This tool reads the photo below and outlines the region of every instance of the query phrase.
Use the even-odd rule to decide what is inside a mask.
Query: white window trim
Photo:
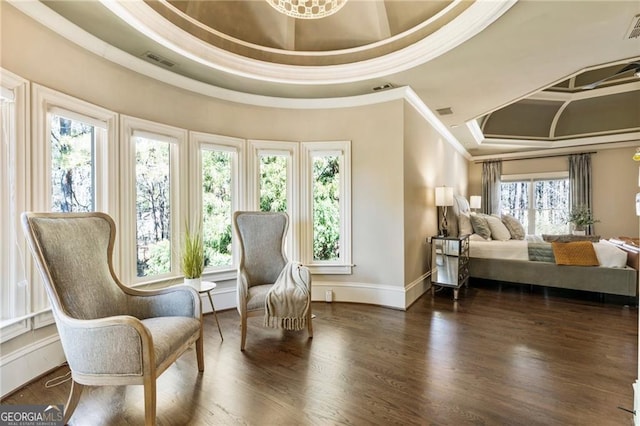
[[[302,173],[301,212],[301,223],[305,224],[301,237],[302,255],[302,262],[309,267],[313,274],[352,274],[351,199],[351,141],[325,141],[323,142],[301,142],[302,153],[301,166]],[[336,261],[313,261],[313,156],[340,154],[340,210],[341,214],[340,243],[340,258]]]
[[[298,207],[300,202],[299,193],[299,143],[287,141],[249,140],[248,145],[249,156],[248,167],[249,165],[247,184],[247,208],[253,210],[259,210],[260,184],[260,157],[275,155],[288,157],[287,180],[287,213],[289,217],[289,232],[287,236],[286,247],[287,257],[292,260],[300,259],[300,238],[293,237],[300,235],[300,229]]]
[[[59,114],[63,111],[68,111],[71,118],[83,120],[85,117],[90,124],[101,123],[98,127],[106,130],[106,139],[100,136],[96,138],[95,153],[95,209],[109,214],[118,222],[117,210],[118,182],[117,157],[118,115],[114,112],[43,86],[32,83],[32,106],[33,110],[31,160],[30,168],[32,180],[28,186],[43,189],[32,193],[32,209],[40,211],[51,211],[51,184],[50,180],[51,158],[49,147],[50,124],[49,113]],[[50,305],[43,286],[39,285],[33,288],[32,310],[37,311],[45,309]],[[35,328],[54,323],[52,314],[37,316]],[[32,276],[35,282],[37,276],[32,266]],[[117,271],[117,260],[113,264]]]
[[[13,196],[15,203],[11,212],[11,206],[4,205],[4,200],[9,198],[10,194],[1,194],[0,203],[0,208],[3,218],[8,217],[12,220],[5,220],[6,231],[3,235],[12,235],[11,239],[15,237],[15,250],[9,249],[9,255],[0,259],[0,266],[3,271],[9,271],[8,282],[4,282],[4,275],[2,279],[0,293],[3,302],[12,304],[17,301],[22,301],[22,306],[12,306],[15,310],[10,317],[0,321],[0,342],[4,342],[32,330],[31,319],[34,315],[31,309],[31,290],[34,286],[32,276],[33,267],[20,222],[20,212],[30,209],[28,189],[30,186],[30,175],[28,165],[28,159],[30,135],[28,124],[30,119],[30,89],[28,81],[12,73],[0,68],[0,84],[3,94],[10,95],[14,104],[14,116],[15,120],[14,137],[12,145],[5,151],[5,147],[0,147],[6,153],[9,158],[0,158],[0,167],[5,167],[3,162],[7,160],[14,164],[12,169],[15,187]],[[20,311],[25,312],[26,315],[17,316]],[[14,247],[13,242],[5,247]]]
[[[535,234],[535,222],[531,219],[535,217],[535,210],[533,207],[533,182],[541,180],[546,180],[569,179],[569,171],[553,171],[551,172],[530,173],[522,174],[517,174],[501,175],[501,183],[507,183],[527,181],[529,182],[528,193],[527,195],[530,206],[528,210],[529,220],[527,224],[527,234]]]
[[[184,220],[187,216],[187,211],[188,192],[186,182],[188,178],[180,176],[180,171],[187,170],[188,157],[187,152],[188,131],[183,129],[138,118],[122,115],[120,127],[121,131],[120,138],[122,146],[121,153],[121,177],[120,206],[121,216],[120,229],[121,275],[125,285],[141,285],[173,279],[181,276],[179,257],[176,255],[179,251],[180,237],[184,229]],[[170,229],[172,253],[171,269],[169,273],[147,277],[137,277],[136,230],[136,197],[135,164],[136,145],[132,142],[134,135],[155,138],[170,143],[170,188],[171,218]]]
[[[231,212],[245,209],[246,191],[246,172],[245,143],[244,139],[191,131],[189,135],[190,145],[189,166],[189,204],[192,216],[197,214],[200,219],[203,207],[202,200],[202,149],[208,149],[235,153],[232,164],[232,199]],[[221,267],[210,267],[205,269],[204,274],[213,281],[220,281],[236,278],[239,259],[239,246],[234,232],[232,232],[232,265]],[[196,219],[189,217],[190,222]]]

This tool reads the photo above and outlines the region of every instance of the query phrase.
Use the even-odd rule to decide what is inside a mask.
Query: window
[[[243,152],[244,140],[193,132],[190,134],[192,145],[199,156],[199,167],[193,168],[200,171],[200,176],[194,176],[194,182],[199,182],[198,186],[201,194],[201,206],[198,200],[194,200],[194,211],[201,212],[202,227],[205,256],[205,273],[216,273],[216,279],[226,278],[229,274],[220,273],[233,271],[231,276],[235,277],[235,271],[237,267],[237,258],[233,239],[232,216],[233,212],[240,209],[243,196],[241,183],[243,166],[240,161]],[[196,221],[201,218],[197,215],[192,220]]]
[[[259,201],[260,211],[285,212],[288,210],[288,184],[289,154],[280,154],[270,155],[266,154],[259,157],[260,162]]]
[[[94,170],[96,127],[83,121],[67,118],[63,115],[49,114],[50,121],[51,183],[51,210],[62,212],[86,212],[95,210],[95,181]]]
[[[170,143],[152,137],[134,136],[136,155],[135,173],[136,179],[136,229],[137,277],[143,277],[171,273],[171,212],[172,208],[170,195],[171,191]]]
[[[13,79],[9,73],[3,76],[0,98],[0,213],[0,225],[0,296],[0,321],[2,340],[9,339],[28,330],[28,322],[15,320],[27,314],[29,305],[28,294],[28,286],[25,263],[26,249],[20,226],[19,214],[26,208],[25,185],[24,151],[25,137],[26,83],[22,83],[17,77]]]
[[[303,203],[305,207],[302,222],[307,224],[304,233],[306,237],[303,244],[303,260],[316,273],[347,273],[351,272],[350,227],[350,142],[312,142],[302,143],[304,160],[302,165],[304,180]]]
[[[351,272],[351,230],[350,183],[350,141],[306,142],[250,141],[251,163],[249,193],[249,208],[258,208],[263,211],[285,211],[289,214],[290,222],[287,244],[287,255],[292,260],[298,260],[309,267],[313,273],[332,274],[345,274]]]
[[[300,233],[298,223],[299,185],[298,162],[299,143],[295,142],[275,141],[261,141],[251,140],[249,144],[252,155],[251,169],[249,173],[251,177],[249,191],[249,208],[264,211],[286,212],[289,216],[289,229],[285,249],[287,255],[291,260],[300,259],[299,246]]]
[[[122,228],[122,246],[124,276],[128,276],[130,282],[147,282],[179,276],[180,272],[178,254],[180,250],[180,227],[187,208],[185,190],[181,185],[179,170],[187,170],[181,162],[186,162],[186,156],[180,154],[186,143],[186,131],[167,126],[130,117],[122,117],[122,141],[129,141],[123,148],[123,195],[123,206],[129,206],[124,209]]]
[[[511,214],[521,222],[529,234],[560,234],[567,233],[569,228],[565,218],[569,208],[569,181],[567,172],[557,173],[513,176],[503,176],[501,184],[501,205],[503,213]]]
[[[68,212],[103,211],[117,218],[117,202],[118,194],[115,183],[118,178],[117,162],[116,125],[117,115],[113,112],[37,84],[32,84],[33,119],[32,148],[29,153],[29,158],[23,163],[29,177],[28,189],[38,188],[31,192],[28,209],[36,211],[55,211]],[[33,327],[38,328],[53,323],[53,317],[48,310],[49,302],[43,287],[39,283],[40,277],[36,274],[31,275],[30,268],[27,268],[27,281],[30,287],[29,295],[31,311],[36,312]],[[27,266],[31,261],[29,253],[25,253]]]

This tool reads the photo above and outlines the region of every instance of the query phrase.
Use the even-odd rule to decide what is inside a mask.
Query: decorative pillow
[[[487,221],[485,215],[475,214],[471,214],[470,219],[474,233],[479,235],[485,239],[491,239],[491,230]]]
[[[503,223],[499,217],[491,215],[492,216],[485,216],[491,231],[491,238],[495,240],[506,241],[511,239],[511,235],[507,227]]]
[[[598,242],[593,244],[600,266],[614,268],[625,268],[627,264],[627,253],[615,246],[607,242]]]
[[[561,265],[592,266],[599,266],[599,262],[592,242],[588,241],[577,241],[564,243],[558,242],[551,242],[556,264]]]
[[[557,235],[549,234],[543,234],[542,237],[545,242],[567,242],[582,241],[599,242],[601,238],[600,236],[590,235],[580,236],[582,235],[564,234]]]
[[[458,229],[459,235],[468,235],[473,234],[473,228],[470,220],[470,216],[468,212],[461,212],[458,217]]]
[[[500,217],[503,223],[509,231],[512,239],[519,240],[524,240],[526,233],[523,226],[516,218],[508,214],[504,214]]]

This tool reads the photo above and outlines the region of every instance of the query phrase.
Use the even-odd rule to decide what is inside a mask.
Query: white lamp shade
[[[476,196],[478,195],[474,196],[470,196],[470,208],[477,209],[481,208],[481,196]]]
[[[453,187],[435,187],[435,202],[436,206],[453,206]]]

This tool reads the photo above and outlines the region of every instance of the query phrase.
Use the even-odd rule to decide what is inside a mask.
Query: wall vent
[[[171,68],[175,66],[176,64],[165,58],[159,55],[149,51],[140,56],[142,57],[142,58],[147,60],[148,61],[167,68]]]
[[[448,107],[444,108],[436,109],[436,112],[440,115],[449,115],[453,114],[451,107]]]
[[[640,15],[636,15],[633,19],[628,31],[627,35],[627,39],[634,39],[640,37]]]

